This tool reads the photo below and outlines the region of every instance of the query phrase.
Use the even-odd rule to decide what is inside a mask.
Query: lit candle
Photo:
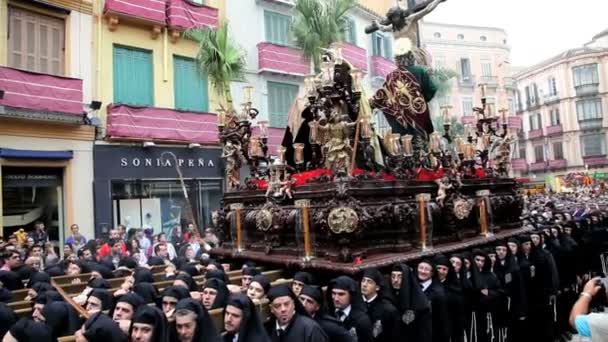
[[[263,139],[268,137],[268,121],[264,120],[260,121],[258,121],[258,125],[260,137],[263,138]]]
[[[313,97],[316,95],[315,92],[316,91],[315,86],[315,81],[314,76],[307,76],[304,81],[305,83],[305,90],[307,97]]]
[[[362,89],[361,82],[363,75],[362,76],[362,71],[359,69],[355,69],[351,71],[352,83],[352,87],[354,92],[360,92]]]
[[[432,132],[430,138],[430,145],[432,152],[440,152],[441,146],[441,134],[438,132]]]
[[[279,156],[279,160],[280,164],[284,164],[285,162],[285,158],[286,148],[283,146],[279,146],[277,150]]]
[[[297,143],[293,145],[294,147],[294,155],[295,163],[298,164],[302,164],[304,161],[304,146],[306,146],[302,143]]]
[[[243,89],[244,94],[245,102],[252,102],[252,100],[254,88],[253,86],[244,86]]]
[[[448,105],[449,106],[444,106],[442,107],[443,113],[443,123],[446,124],[450,124],[450,119],[449,110],[453,107]]]
[[[463,147],[464,149],[464,139],[460,136],[456,136],[455,141],[455,147],[456,151],[458,154],[462,154],[464,152]]]
[[[309,138],[309,142],[312,144],[317,144],[319,136],[318,138],[319,127],[318,122],[313,120],[314,121],[310,121],[308,124],[310,128]]]
[[[217,115],[218,125],[218,126],[222,127],[225,125],[226,117],[226,112],[223,110],[219,110]]]
[[[342,48],[338,47],[334,50],[335,55],[334,58],[334,60],[336,65],[340,65],[344,62],[342,54]]]
[[[404,156],[409,157],[413,155],[413,149],[412,142],[413,136],[408,134],[401,136],[401,142]]]
[[[370,139],[372,136],[372,130],[371,125],[368,120],[367,118],[364,118],[360,120],[361,136],[364,139]]]
[[[400,141],[400,134],[399,134],[396,133],[391,135],[391,141],[392,151],[393,155],[397,156],[402,154],[402,151]]]
[[[490,145],[490,135],[488,134],[483,134],[482,137],[482,146],[484,150],[488,149]]]
[[[464,156],[465,160],[474,160],[475,150],[472,144],[470,143],[465,143],[464,146]]]

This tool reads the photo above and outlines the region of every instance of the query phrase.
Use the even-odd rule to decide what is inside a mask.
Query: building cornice
[[[548,69],[564,64],[568,64],[580,59],[589,58],[600,58],[604,56],[608,56],[608,48],[580,48],[578,49],[573,49],[565,51],[562,53],[537,64],[527,68],[515,74],[513,77],[517,79],[518,81],[522,79],[532,77],[537,74],[541,73]]]
[[[423,21],[421,26],[425,26],[427,25],[432,26],[436,26],[454,28],[472,29],[477,30],[488,30],[500,32],[506,34],[508,33],[502,28],[496,27],[479,26],[467,25],[458,24],[444,23],[433,22]]]
[[[487,49],[500,49],[505,51],[510,52],[511,49],[509,45],[507,45],[496,43],[481,43],[453,40],[439,39],[425,40],[423,37],[422,43],[426,45],[432,45],[444,47],[447,46],[452,46],[457,48],[460,47],[471,47]]]

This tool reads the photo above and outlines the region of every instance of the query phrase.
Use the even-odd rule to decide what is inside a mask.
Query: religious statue
[[[279,196],[285,196],[290,199],[293,199],[293,194],[292,189],[294,182],[289,171],[285,170],[283,178],[280,184],[281,186],[279,190]]]
[[[398,0],[397,5],[389,9],[385,18],[380,23],[373,21],[371,25],[366,28],[366,33],[371,33],[378,30],[386,32],[393,32],[395,40],[402,38],[409,40],[411,45],[416,47],[408,54],[408,58],[413,58],[419,65],[426,65],[426,55],[424,51],[418,47],[419,39],[417,34],[418,26],[418,22],[425,16],[437,8],[438,5],[447,0],[428,0],[410,9],[406,5],[404,0]]]
[[[330,169],[336,175],[344,176],[348,174],[350,167],[353,150],[350,143],[351,129],[356,126],[356,122],[348,122],[348,115],[342,114],[339,104],[332,109],[330,120],[327,125],[319,127],[323,130],[329,130],[329,140],[326,145],[327,150],[326,155],[326,167]]]
[[[436,200],[440,207],[444,207],[444,202],[448,195],[447,192],[448,190],[452,189],[453,185],[451,183],[449,178],[445,176],[435,181],[438,186],[438,188]]]
[[[428,104],[434,97],[437,89],[430,76],[429,71],[425,68],[411,63],[408,54],[411,45],[402,38],[395,42],[396,50],[395,59],[398,67],[386,76],[386,80],[382,88],[377,91],[370,102],[371,107],[383,112],[394,133],[405,134],[412,134],[424,140],[428,140],[428,136],[434,131]]]
[[[494,164],[496,169],[496,173],[501,176],[508,176],[508,166],[510,162],[511,148],[512,142],[513,144],[513,139],[510,135],[506,135],[505,137],[497,141],[492,147],[492,151],[494,154]]]
[[[239,186],[240,178],[240,171],[242,154],[240,145],[238,143],[228,140],[223,147],[223,151],[221,156],[225,161],[225,173],[228,189],[235,189]]]

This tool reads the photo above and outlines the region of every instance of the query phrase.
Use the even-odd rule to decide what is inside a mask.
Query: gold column
[[[242,231],[241,212],[243,208],[243,204],[241,203],[235,203],[230,206],[231,210],[235,211],[234,212],[235,217],[236,235],[236,248],[237,252],[241,252],[243,250],[242,245],[243,247],[242,240]]]
[[[427,245],[427,224],[428,226],[427,218],[426,203],[431,199],[431,195],[428,193],[422,193],[415,196],[418,203],[419,215],[420,240],[420,244],[423,251],[429,248]]]
[[[309,214],[310,200],[305,199],[301,200],[296,200],[295,203],[296,207],[301,209],[302,221],[302,227],[304,243],[304,256],[305,260],[309,260],[312,256],[312,252],[310,232]]]
[[[487,205],[486,201],[490,194],[490,190],[480,190],[476,192],[476,195],[479,199],[479,203],[480,233],[481,235],[487,237],[492,235],[489,229],[489,222],[487,212]]]

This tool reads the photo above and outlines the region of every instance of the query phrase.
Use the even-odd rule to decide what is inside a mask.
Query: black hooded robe
[[[270,340],[258,314],[257,310],[250,298],[243,294],[237,293],[238,294],[233,294],[227,299],[226,306],[233,306],[240,309],[242,312],[241,324],[239,328],[237,342],[246,342],[250,341],[263,342],[270,342]],[[222,338],[224,342],[233,342],[236,334],[223,332]]]

